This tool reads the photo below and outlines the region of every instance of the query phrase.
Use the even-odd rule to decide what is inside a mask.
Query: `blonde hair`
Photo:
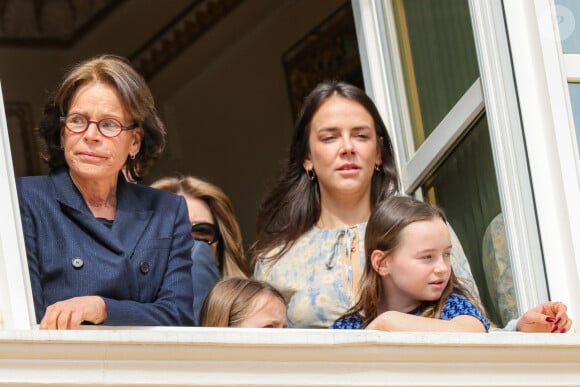
[[[213,184],[199,178],[188,176],[181,177],[168,177],[160,179],[151,184],[152,187],[186,195],[204,201],[209,207],[220,234],[220,240],[217,246],[217,257],[220,264],[220,272],[223,278],[235,277],[248,278],[250,275],[249,263],[245,255],[241,231],[235,216],[233,205],[231,201],[222,189]]]
[[[280,292],[268,283],[251,279],[235,278],[227,278],[217,282],[204,301],[200,314],[200,326],[209,327],[228,327],[237,326],[243,322],[251,311],[254,304],[259,296],[264,294],[268,294],[278,299],[286,306],[286,302]]]

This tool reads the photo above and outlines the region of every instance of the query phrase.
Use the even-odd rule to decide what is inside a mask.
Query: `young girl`
[[[451,241],[445,217],[442,211],[427,204],[408,197],[392,197],[380,203],[371,216],[365,233],[365,244],[367,258],[361,284],[360,298],[352,308],[332,325],[332,329],[374,329],[392,331],[449,331],[486,332],[491,327],[482,309],[454,275],[450,262]]]
[[[251,279],[229,278],[220,281],[215,285],[206,298],[201,309],[200,326],[211,327],[281,328],[287,328],[287,309],[285,301],[280,292],[267,283]]]

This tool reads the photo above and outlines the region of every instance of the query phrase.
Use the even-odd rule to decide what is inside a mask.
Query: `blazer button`
[[[84,264],[83,260],[82,259],[77,257],[72,259],[72,264],[73,268],[78,269],[82,268]]]
[[[149,271],[150,266],[148,262],[146,261],[141,261],[139,265],[140,267],[141,272],[145,274],[146,273]]]

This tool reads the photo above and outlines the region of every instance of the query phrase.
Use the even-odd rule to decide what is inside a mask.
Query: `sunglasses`
[[[220,236],[218,227],[214,224],[209,223],[205,222],[199,223],[193,223],[191,229],[191,233],[192,237],[196,240],[205,242],[209,245],[211,245],[218,241]]]

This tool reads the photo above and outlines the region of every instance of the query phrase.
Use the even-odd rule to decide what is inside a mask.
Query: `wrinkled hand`
[[[54,303],[48,307],[44,316],[40,324],[40,329],[78,329],[81,324],[86,321],[96,324],[100,324],[106,320],[107,316],[106,304],[102,298],[97,296],[83,296],[81,297],[76,297]]]
[[[540,332],[563,333],[567,332],[571,329],[572,321],[566,314],[567,309],[566,305],[560,302],[556,302],[548,301],[533,308],[522,315],[517,324],[517,330],[524,332]]]

